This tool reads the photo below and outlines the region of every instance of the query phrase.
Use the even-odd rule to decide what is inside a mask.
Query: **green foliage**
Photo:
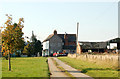
[[[25,55],[25,53],[29,56],[35,55],[36,57],[39,51],[40,56],[42,56],[42,44],[40,40],[36,40],[38,39],[36,37],[33,33],[32,31],[32,37],[31,35],[32,42],[28,42],[28,43],[24,48],[23,54],[24,53]]]
[[[27,54],[28,56],[29,51],[28,53],[29,44],[28,44],[24,47],[23,54]]]
[[[24,38],[22,37],[23,35],[22,28],[24,27],[23,22],[24,24],[24,19],[22,18],[20,18],[18,23],[12,23],[12,17],[11,17],[7,15],[8,18],[6,22],[5,23],[6,27],[5,28],[3,32],[2,30],[2,52],[5,53],[4,55],[8,55],[6,54],[8,50],[11,52],[9,53],[13,53],[17,51],[18,50],[22,50],[24,46]]]
[[[40,56],[42,56],[42,45],[40,40],[37,40],[35,44],[35,51],[40,53]]]
[[[29,43],[24,47],[23,54],[25,54],[29,56],[29,57],[33,55],[34,53],[33,46],[31,44],[33,43]]]

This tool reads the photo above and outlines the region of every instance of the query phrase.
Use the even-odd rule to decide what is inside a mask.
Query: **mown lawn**
[[[11,58],[12,70],[13,71],[8,71],[8,60],[3,59],[2,62],[2,77],[49,77],[48,73],[49,74],[48,66],[47,61],[46,63],[47,58],[41,57],[27,57],[25,58]]]
[[[66,57],[59,57],[57,58],[63,61],[69,65],[79,70],[83,73],[88,75],[92,77],[118,77],[118,73],[117,69],[113,68],[110,67],[108,63],[108,66],[105,65],[104,67],[104,64],[99,64],[99,65],[93,62],[91,62],[84,60],[85,61],[78,59],[77,59]]]

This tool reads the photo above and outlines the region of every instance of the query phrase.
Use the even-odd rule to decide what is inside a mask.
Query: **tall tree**
[[[28,57],[32,56],[34,53],[32,52],[34,52],[32,47],[31,44],[32,43],[28,43],[24,48],[23,53],[24,54],[28,55]]]
[[[24,39],[23,37],[22,39],[23,34],[22,29],[24,27],[23,22],[24,24],[24,19],[22,18],[20,18],[18,23],[12,23],[12,17],[8,15],[6,15],[8,18],[6,22],[5,23],[6,27],[5,28],[3,32],[2,30],[2,40],[3,44],[2,45],[3,47],[2,52],[7,53],[8,54],[9,64],[9,71],[11,71],[10,55],[10,53],[14,53],[16,50],[20,50],[24,44],[23,38]]]
[[[40,40],[37,40],[36,45],[35,43],[36,52],[39,52],[40,56],[42,56],[42,52],[43,48],[42,49],[43,46]]]
[[[33,30],[32,32],[31,41],[34,42],[38,41],[37,40],[36,35],[35,37]]]
[[[40,40],[37,40],[36,36],[34,34],[32,30],[32,37],[31,35],[32,44],[31,42],[34,53],[34,55],[38,56],[37,55],[39,51],[40,55],[41,57],[42,55],[42,44]]]
[[[33,55],[37,56],[37,55],[39,51],[40,56],[42,56],[42,44],[40,40],[37,40],[36,36],[34,34],[32,30],[32,35],[30,39],[31,39],[32,42],[29,42],[24,48],[23,54],[24,53],[28,55],[28,56],[32,56]]]

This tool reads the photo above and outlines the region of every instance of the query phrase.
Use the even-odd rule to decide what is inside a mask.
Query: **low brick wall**
[[[73,54],[68,54],[68,57],[73,58],[80,59],[93,61],[94,60],[106,61],[117,62],[118,62],[118,55],[92,55],[88,54],[82,55],[83,54],[79,55]]]

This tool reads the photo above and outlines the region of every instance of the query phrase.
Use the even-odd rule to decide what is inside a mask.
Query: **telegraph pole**
[[[77,30],[76,41],[76,55],[77,57],[77,52],[78,40],[78,32],[79,26],[79,22],[77,22]]]

